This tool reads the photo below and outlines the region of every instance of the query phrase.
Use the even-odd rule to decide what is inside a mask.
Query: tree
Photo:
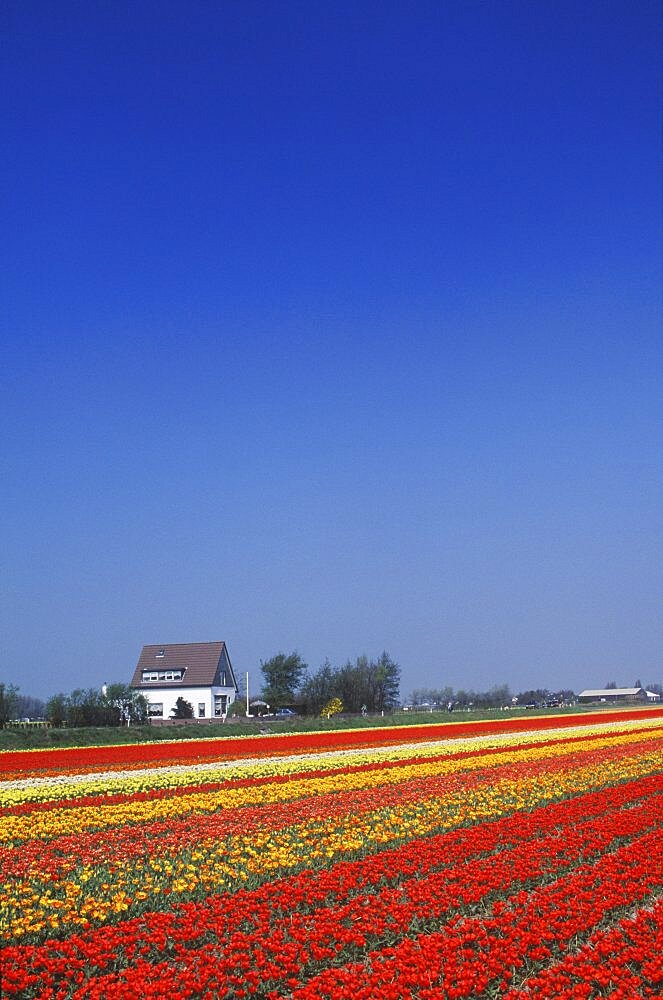
[[[46,704],[46,716],[51,725],[55,728],[60,728],[67,722],[68,714],[68,698],[62,693],[58,693],[50,698]]]
[[[280,652],[267,661],[261,661],[261,669],[264,680],[262,691],[262,697],[273,708],[282,707],[295,701],[295,693],[307,668],[306,664],[297,652],[293,652],[286,656],[284,653]]]
[[[517,693],[518,704],[527,706],[532,704],[539,705],[543,705],[550,697],[550,692],[546,689],[528,689],[530,690],[521,691]]]
[[[440,689],[426,687],[414,689],[409,696],[409,703],[413,706],[420,706],[424,705],[433,706],[445,706],[454,699],[454,695],[453,688],[448,685]]]
[[[374,681],[373,688],[373,702],[375,711],[381,711],[390,709],[397,705],[399,700],[400,666],[393,660],[385,650],[378,659],[376,664],[371,664],[371,674]]]
[[[108,717],[107,724],[117,726],[130,723],[143,724],[148,720],[148,703],[146,697],[123,683],[114,683],[105,687],[103,691],[103,700]]]
[[[336,673],[329,660],[325,660],[321,667],[314,673],[306,678],[300,689],[299,695],[304,711],[308,714],[316,715],[320,713],[324,705],[336,695]]]
[[[148,705],[146,697],[123,683],[115,683],[106,686],[100,691],[95,688],[74,690],[70,695],[59,693],[50,698],[45,707],[46,716],[53,727],[59,728],[64,725],[73,727],[104,726],[114,727],[130,724],[144,724],[148,717]]]
[[[181,696],[178,697],[174,707],[171,712],[171,718],[179,720],[192,718],[194,714],[193,705]]]
[[[481,696],[482,700],[482,707],[494,707],[498,708],[510,704],[512,696],[510,688],[507,684],[494,685],[488,692]]]
[[[105,704],[102,692],[94,687],[87,689],[76,689],[72,691],[67,700],[67,725],[75,727],[103,726],[109,724],[109,706]]]
[[[350,661],[333,672],[334,688],[334,695],[339,697],[347,711],[358,714],[364,706],[368,712],[378,712],[390,709],[399,702],[400,667],[384,651],[377,660],[370,660],[364,655],[358,657],[354,664]]]
[[[17,698],[16,715],[18,718],[27,717],[34,720],[43,718],[45,714],[45,704],[41,699],[26,695],[18,694]]]
[[[15,717],[19,690],[14,684],[6,684],[0,681],[0,729],[4,728],[7,722]]]
[[[368,660],[365,656],[357,657],[355,664],[350,661],[336,671],[336,692],[348,712],[357,713],[361,711],[361,707],[365,704],[371,712],[374,707],[369,694],[367,682]]]

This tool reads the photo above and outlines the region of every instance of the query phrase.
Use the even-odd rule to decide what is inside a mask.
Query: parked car
[[[275,718],[285,718],[290,719],[296,717],[296,713],[292,709],[286,708],[278,708],[275,713]]]

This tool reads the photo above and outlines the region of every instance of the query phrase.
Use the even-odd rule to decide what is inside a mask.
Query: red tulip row
[[[153,788],[137,792],[98,793],[67,798],[55,798],[42,801],[29,801],[2,809],[2,815],[26,815],[58,809],[97,805],[101,803],[105,806],[133,802],[175,798],[186,798],[192,795],[226,789],[258,786],[268,784],[290,783],[324,776],[330,773],[330,768],[322,767],[315,769],[210,782],[193,783],[182,786]],[[483,757],[490,764],[490,758],[510,750],[526,751],[530,748],[540,750],[549,747],[571,746],[581,742],[586,745],[606,738],[605,732],[599,732],[548,740],[539,740],[535,742],[520,742],[514,747],[501,746],[466,749],[461,751],[385,760],[378,759],[365,763],[332,768],[335,775],[352,774],[433,762],[452,761]],[[653,731],[649,728],[629,728],[628,730],[611,732],[612,737],[622,736],[626,732],[631,736],[642,735],[645,740]]]
[[[187,814],[180,819],[168,819],[59,836],[49,841],[33,840],[22,843],[19,850],[10,846],[0,846],[0,867],[6,876],[19,877],[66,873],[80,864],[102,865],[108,863],[111,843],[113,864],[124,863],[136,857],[150,856],[160,843],[167,842],[169,852],[195,847],[202,839],[217,839],[258,830],[276,831],[297,824],[353,812],[357,814],[393,804],[418,801],[424,787],[430,795],[443,788],[446,792],[463,787],[468,788],[480,781],[480,771],[470,775],[456,775],[432,779],[411,780],[405,784],[355,789],[344,792],[330,792],[313,797],[201,814]]]
[[[7,878],[46,875],[62,875],[80,865],[104,865],[108,863],[110,845],[114,864],[124,863],[136,857],[148,856],[167,838],[169,850],[183,850],[196,845],[203,839],[227,837],[257,829],[274,831],[300,823],[349,813],[357,815],[393,805],[419,801],[424,796],[448,795],[459,789],[470,790],[494,779],[495,771],[488,763],[486,768],[466,773],[410,778],[401,784],[338,791],[281,802],[201,814],[183,812],[181,819],[157,820],[95,831],[82,830],[75,834],[58,836],[49,841],[32,840],[22,843],[19,850],[9,845],[0,845],[0,869]],[[499,768],[499,778],[519,782],[526,778],[566,772],[585,763],[598,763],[624,758],[625,748],[618,745],[507,765]],[[647,751],[651,743],[629,744],[628,756]],[[378,772],[390,762],[375,764]]]
[[[582,865],[551,883],[495,903],[489,916],[455,917],[440,931],[409,937],[394,946],[364,953],[363,961],[328,969],[300,984],[290,983],[292,1000],[399,1000],[404,997],[416,997],[420,1000],[456,1000],[467,997],[507,995],[516,977],[524,977],[567,950],[578,938],[582,939],[600,923],[646,901],[649,895],[663,888],[663,830],[653,831],[590,864]],[[204,963],[198,957],[187,972],[196,979],[203,974]],[[205,983],[205,989],[215,989],[213,969]],[[266,995],[271,1000],[284,995],[275,990]],[[179,996],[193,996],[180,988]]]
[[[28,775],[70,769],[82,772],[91,766],[101,768],[138,765],[225,760],[272,755],[314,752],[354,747],[383,746],[412,742],[551,729],[662,717],[662,709],[641,710],[589,713],[581,715],[515,718],[467,723],[461,722],[428,725],[400,726],[388,728],[288,734],[253,737],[233,737],[77,748],[61,748],[49,750],[0,752],[0,773],[6,775],[24,773]]]
[[[663,899],[658,899],[650,908],[642,909],[633,917],[624,919],[616,926],[597,930],[579,951],[566,955],[563,959],[528,979],[523,988],[511,990],[505,1000],[531,1000],[535,998],[553,998],[557,1000],[577,1000],[577,998],[608,997],[612,1000],[632,1000],[636,997],[662,997],[663,990]]]
[[[150,913],[120,925],[73,936],[66,941],[6,949],[4,960],[7,996],[47,998],[61,996],[108,998],[138,995],[157,997],[172,993],[181,996],[199,996],[203,986],[217,997],[270,992],[291,978],[301,983],[302,969],[313,975],[319,965],[346,962],[360,949],[378,948],[385,940],[392,944],[421,929],[435,927],[458,908],[472,908],[526,885],[547,880],[587,857],[596,855],[655,826],[663,813],[663,783],[652,778],[414,843],[355,862],[341,863],[328,872],[302,873],[285,883],[279,881],[254,892],[243,891],[211,898],[203,904],[187,904],[170,913]],[[196,968],[196,990],[186,993],[187,969]],[[65,980],[81,987],[67,991]],[[219,966],[224,970],[224,983],[219,982]],[[169,958],[159,962],[165,950]]]

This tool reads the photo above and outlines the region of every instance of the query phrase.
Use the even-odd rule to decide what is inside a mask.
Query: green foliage
[[[325,660],[321,667],[315,672],[307,677],[302,686],[299,693],[299,700],[305,713],[312,715],[320,714],[324,705],[336,696],[336,672],[329,660]]]
[[[5,727],[6,723],[15,717],[19,696],[18,689],[15,685],[0,682],[0,729]]]
[[[171,712],[171,719],[186,719],[193,718],[194,713],[193,706],[181,696],[177,698],[175,706]]]
[[[173,739],[173,729],[167,726],[135,726],[117,728],[105,727],[93,727],[76,729],[44,727],[7,728],[0,730],[0,749],[28,749],[116,744],[154,743]],[[386,718],[345,714],[328,719],[317,716],[309,719],[299,718],[285,724],[290,732],[318,732],[330,729],[381,728],[386,725],[407,728],[421,723],[421,716],[415,712],[397,712]],[[218,725],[210,726],[204,738],[222,739],[244,735],[256,735],[256,720],[250,719],[223,724],[218,719]],[[463,722],[503,717],[501,709],[474,709],[462,715]],[[593,706],[575,705],[576,706],[548,710],[551,716],[572,714],[581,722],[584,715],[593,711]],[[177,739],[201,739],[199,726],[186,726],[178,729]],[[427,722],[449,722],[449,716],[445,708],[426,717]]]
[[[432,710],[445,708],[451,703],[452,707],[465,710],[472,709],[501,709],[515,705],[521,707],[532,703],[543,707],[554,705],[568,704],[576,699],[572,690],[565,689],[554,692],[544,689],[531,689],[518,692],[515,698],[507,684],[495,685],[486,691],[459,689],[455,691],[449,686],[441,688],[421,688],[413,690],[410,696],[410,703],[413,708],[422,707]]]
[[[295,700],[295,693],[308,667],[297,652],[293,652],[288,655],[281,652],[266,661],[261,661],[261,669],[264,680],[262,691],[262,698],[274,709],[292,704]]]
[[[321,717],[329,718],[342,712],[343,710],[343,704],[339,698],[332,698],[322,709],[320,713]]]
[[[300,696],[306,711],[312,714],[322,714],[323,709],[331,699],[338,698],[342,703],[346,712],[359,713],[364,706],[372,714],[390,710],[397,705],[399,699],[400,667],[384,651],[377,660],[370,660],[365,656],[359,656],[353,664],[350,660],[342,667],[334,668],[327,660],[317,672],[308,677],[301,689]]]
[[[58,693],[50,698],[46,704],[46,716],[51,725],[57,728],[61,728],[67,722],[68,712],[68,701],[67,696],[62,693]]]
[[[107,686],[103,694],[104,709],[110,718],[110,725],[135,724],[141,725],[145,724],[148,718],[148,702],[145,696],[124,683],[112,683]]]
[[[121,725],[133,724],[140,725],[146,723],[148,710],[147,698],[124,683],[115,683],[109,685],[100,691],[94,688],[85,690],[77,689],[68,695],[60,693],[53,696],[46,704],[46,717],[54,728],[101,726],[117,727]]]
[[[447,706],[449,702],[455,700],[452,686],[445,686],[440,688],[430,688],[426,687],[414,689],[410,695],[410,701],[413,706]]]
[[[17,698],[17,717],[27,717],[32,720],[45,719],[45,703],[41,699],[28,695],[19,694]]]

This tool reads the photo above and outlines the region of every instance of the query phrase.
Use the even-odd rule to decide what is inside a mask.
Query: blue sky
[[[129,678],[143,643],[226,640],[235,668],[258,686],[259,660],[296,648],[312,667],[387,650],[402,665],[402,694],[423,686],[585,687],[663,681],[661,226],[661,27],[658,3],[303,2],[9,3],[0,15],[4,57],[0,75],[4,144],[2,299],[3,547],[2,678],[35,697]]]

